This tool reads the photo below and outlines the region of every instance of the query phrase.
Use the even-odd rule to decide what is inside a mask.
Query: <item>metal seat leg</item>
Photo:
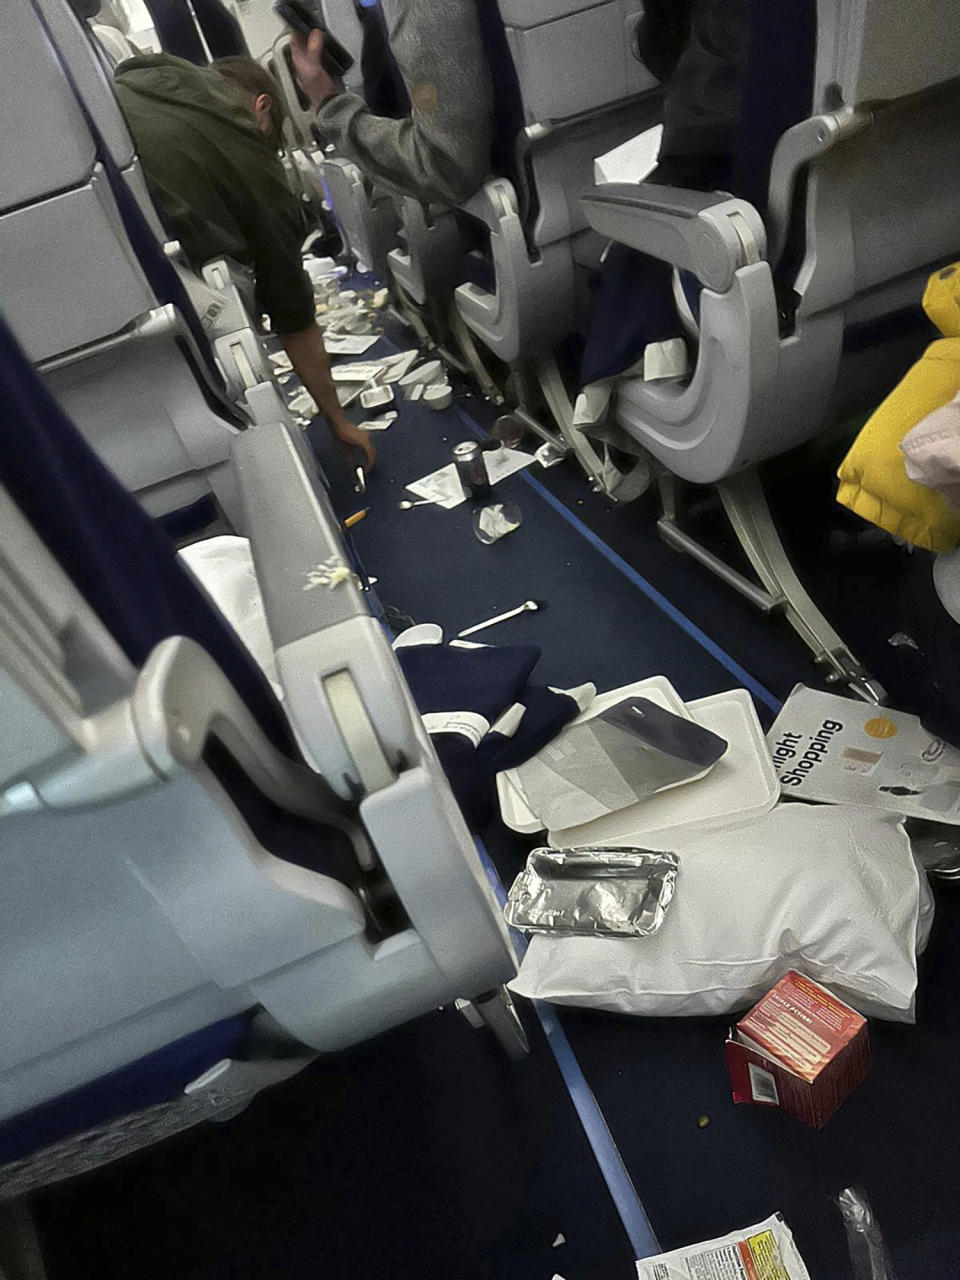
[[[813,601],[795,571],[777,529],[757,470],[752,468],[720,483],[718,489],[728,518],[763,586],[782,609],[787,619],[812,651],[816,662],[828,668],[826,679],[830,684],[845,684],[865,701],[881,703],[886,695],[881,685],[869,675]]]
[[[457,1000],[457,1007],[476,1030],[485,1027],[491,1031],[510,1060],[516,1062],[522,1061],[529,1053],[529,1042],[519,1017],[511,993],[502,986],[469,1001]]]
[[[544,398],[560,432],[562,449],[574,453],[591,482],[594,491],[603,493],[614,502],[629,502],[640,496],[649,486],[653,473],[646,458],[637,458],[630,470],[624,471],[615,463],[609,445],[590,439],[574,422],[574,405],[570,398],[555,356],[551,354],[538,361],[537,375]]]
[[[817,663],[827,667],[826,683],[845,684],[863,700],[880,704],[886,697],[885,690],[866,671],[810,597],[794,569],[775,524],[758,472],[753,468],[720,482],[717,487],[727,517],[761,584],[755,584],[693,538],[679,525],[676,476],[665,472],[659,477],[663,513],[657,525],[663,538],[677,550],[690,555],[766,614],[781,612],[811,650]]]
[[[47,1274],[31,1212],[26,1198],[20,1197],[0,1205],[0,1280],[44,1280]]]

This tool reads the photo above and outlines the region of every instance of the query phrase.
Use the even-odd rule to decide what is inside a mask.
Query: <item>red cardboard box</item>
[[[725,1054],[736,1103],[752,1103],[777,1107],[819,1131],[869,1072],[870,1055],[867,1020],[820,985],[795,971],[789,971],[739,1023],[727,1041]]]

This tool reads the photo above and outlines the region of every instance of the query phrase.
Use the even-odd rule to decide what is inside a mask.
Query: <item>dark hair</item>
[[[282,130],[287,114],[280,86],[270,72],[252,58],[243,56],[231,56],[214,60],[213,66],[229,81],[249,97],[257,97],[264,93],[271,99],[270,116],[273,128],[274,140],[279,148],[282,142]]]

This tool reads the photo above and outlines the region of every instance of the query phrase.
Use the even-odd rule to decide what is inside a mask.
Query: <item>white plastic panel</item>
[[[502,19],[505,25],[528,29],[597,7],[597,0],[500,0],[498,5]]]
[[[817,109],[823,109],[828,85],[838,84],[845,105],[902,97],[960,76],[960,24],[955,7],[940,0],[912,0],[908,5],[901,0],[818,0],[818,49],[816,91]]]
[[[633,35],[642,12],[642,0],[613,0],[580,10],[536,26],[507,26],[507,36],[519,78],[527,124],[544,123],[578,115],[654,87],[658,83],[633,53]]]
[[[116,164],[123,169],[132,163],[134,155],[133,142],[114,94],[112,83],[104,67],[91,34],[73,12],[68,0],[33,0],[48,24],[59,55],[69,69],[83,103],[94,122]],[[30,7],[22,0],[18,0],[18,6]]]
[[[276,865],[248,836],[231,809],[190,775],[177,775],[172,781],[119,802],[63,814],[44,812],[0,821],[0,860],[5,888],[0,907],[0,1023],[8,1034],[0,1038],[0,1118],[85,1082],[257,1001],[247,984],[362,931],[362,915],[351,892],[326,877],[281,866],[292,879],[281,885],[270,869]],[[79,1060],[73,1049],[83,1040],[86,1052]]]
[[[46,370],[48,386],[84,436],[118,478],[155,516],[175,510],[213,491],[229,520],[237,527],[243,526],[228,460],[237,429],[213,411],[204,398],[199,384],[178,343],[179,328],[166,312],[158,312],[129,335]]]
[[[932,271],[941,260],[955,256],[960,236],[957,211],[960,193],[960,133],[955,126],[960,108],[960,82],[940,93],[893,106],[877,114],[872,124],[833,150],[810,170],[806,215],[808,253],[796,286],[802,297],[800,315],[807,315],[840,305],[916,271]],[[914,297],[918,301],[923,288],[918,281]]]
[[[130,255],[105,177],[98,171],[86,186],[0,216],[0,292],[5,316],[33,362],[39,361],[90,343],[118,331],[156,304],[144,278]]]
[[[4,99],[15,118],[9,118],[0,143],[0,209],[8,209],[84,181],[93,168],[95,155],[93,141],[53,51],[30,4],[23,0],[5,5],[0,30],[0,70]],[[29,128],[17,127],[16,121],[29,122]]]

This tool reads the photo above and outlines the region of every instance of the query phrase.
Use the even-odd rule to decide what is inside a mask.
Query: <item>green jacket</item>
[[[254,270],[258,307],[270,317],[274,331],[281,335],[302,331],[315,321],[312,286],[302,267],[300,250],[306,231],[302,207],[288,187],[282,166],[259,131],[254,117],[234,87],[213,68],[201,68],[170,55],[139,56],[121,63],[115,74],[115,87],[151,191],[170,234],[178,240],[194,268],[213,258],[227,255]]]

